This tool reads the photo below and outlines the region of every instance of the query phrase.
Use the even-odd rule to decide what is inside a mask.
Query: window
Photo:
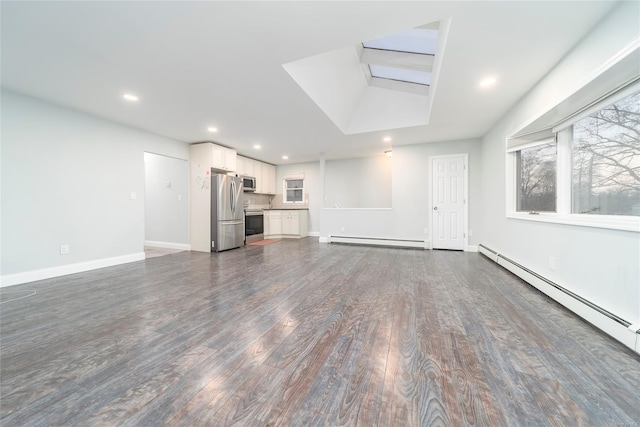
[[[517,175],[518,182],[517,187],[517,211],[535,212],[539,211],[556,212],[556,169],[557,159],[556,143],[553,139],[551,142],[542,141],[536,145],[516,151]]]
[[[640,85],[634,83],[582,109],[555,127],[513,137],[507,139],[507,179],[508,217],[634,231],[640,231]]]
[[[623,215],[640,216],[640,91],[606,107],[574,123],[571,129],[566,132],[571,132],[572,182],[572,213],[596,215]]]
[[[361,62],[367,65],[368,73],[367,77],[370,84],[389,89],[406,91],[413,93],[426,95],[430,86],[435,55],[438,43],[438,22],[408,29],[389,35],[366,41],[362,43]]]
[[[288,177],[285,177],[283,181],[284,186],[283,191],[283,203],[304,203],[304,176],[292,176]]]

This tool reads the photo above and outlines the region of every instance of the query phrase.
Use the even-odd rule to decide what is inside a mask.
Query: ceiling
[[[481,137],[595,25],[614,6],[614,2],[458,1],[254,2],[218,1],[200,2],[21,2],[1,1],[2,87],[187,143],[209,140],[234,148],[241,154],[275,164],[315,161],[323,152],[328,159],[376,155],[391,146]],[[444,47],[437,52],[440,61],[437,82],[429,91],[431,106],[427,124],[345,134],[292,78],[283,65],[337,50],[357,46],[363,41],[436,21],[449,23]],[[393,91],[380,89],[384,102],[389,111],[394,109]],[[479,88],[480,79],[493,75],[498,82],[491,88]],[[131,104],[121,97],[125,92],[137,94],[139,101]],[[214,134],[207,131],[212,125],[220,130]],[[329,61],[326,72],[333,72]],[[382,141],[387,135],[393,142]]]

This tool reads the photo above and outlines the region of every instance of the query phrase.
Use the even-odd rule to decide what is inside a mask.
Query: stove
[[[259,241],[264,239],[264,214],[262,209],[245,209],[245,244],[254,242]]]

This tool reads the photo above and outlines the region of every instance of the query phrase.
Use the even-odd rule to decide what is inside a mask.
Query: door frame
[[[433,160],[438,159],[463,156],[463,197],[464,201],[463,218],[463,251],[469,251],[468,236],[468,207],[469,203],[468,190],[468,153],[460,153],[458,154],[452,154],[432,156],[428,156],[428,168],[429,172],[428,179],[428,204],[429,208],[428,219],[428,225],[429,249],[433,250],[433,181]]]

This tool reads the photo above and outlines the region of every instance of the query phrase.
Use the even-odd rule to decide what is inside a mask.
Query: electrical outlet
[[[178,196],[178,201],[182,201],[182,196],[180,193]]]
[[[60,246],[60,254],[63,255],[69,254],[70,248],[68,244],[63,244],[61,245]]]
[[[468,231],[468,236],[472,236],[473,234],[473,232],[470,228]]]
[[[130,198],[131,200],[135,200],[137,199],[137,195],[136,192],[130,192]]]
[[[549,269],[553,271],[557,270],[556,269],[556,261],[555,257],[549,257],[548,263],[549,265]]]
[[[345,229],[344,226],[341,226],[340,229],[341,232],[344,232]]]

